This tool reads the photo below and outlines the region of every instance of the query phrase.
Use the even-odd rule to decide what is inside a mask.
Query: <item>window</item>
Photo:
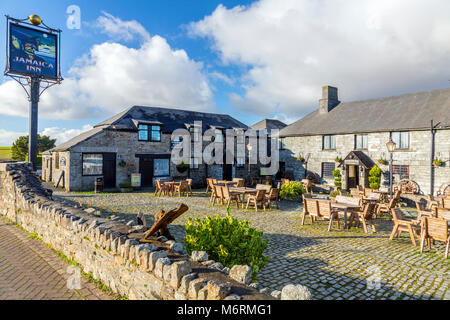
[[[197,158],[191,158],[190,161],[190,168],[193,169],[198,169],[199,167],[199,159]]]
[[[161,141],[161,127],[159,126],[151,126],[151,141],[153,141],[157,142]]]
[[[334,150],[336,149],[335,136],[331,135],[325,135],[327,136],[323,136],[323,150]]]
[[[280,150],[284,150],[285,148],[285,138],[279,138],[278,141],[278,149]]]
[[[59,153],[55,153],[55,169],[59,169]]]
[[[103,154],[83,154],[83,156],[82,161],[83,163],[82,168],[83,166],[82,173],[84,175],[102,175],[103,171]]]
[[[335,163],[331,162],[323,162],[322,165],[322,178],[332,178],[333,176],[333,172],[335,169]]]
[[[138,127],[138,140],[141,141],[149,141],[149,137],[150,137],[150,141],[156,142],[160,142],[161,140],[161,127],[156,125],[149,126],[147,125],[140,124]]]
[[[407,132],[393,132],[391,133],[391,137],[393,141],[396,145],[396,149],[402,150],[409,149],[409,132],[405,131]]]
[[[366,135],[355,135],[355,149],[364,150],[368,149],[368,136]]]
[[[235,160],[237,161],[236,166],[238,168],[244,168],[245,166],[245,157],[239,157]]]
[[[399,180],[404,179],[409,179],[409,166],[405,165],[393,165],[392,169],[393,175],[397,175],[399,179]]]
[[[138,128],[138,140],[141,141],[148,141],[148,126],[146,125],[139,125]]]
[[[170,175],[169,164],[169,159],[154,159],[154,170],[153,174],[155,177],[168,176]]]

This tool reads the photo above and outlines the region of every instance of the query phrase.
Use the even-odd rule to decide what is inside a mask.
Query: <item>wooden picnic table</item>
[[[331,206],[334,208],[343,209],[344,213],[344,229],[348,229],[351,227],[348,225],[348,221],[347,214],[349,211],[356,210],[360,209],[360,206],[356,204],[341,202],[334,202],[330,200],[327,200],[331,202]]]
[[[237,193],[239,193],[241,196],[242,208],[244,208],[244,205],[245,195],[252,194],[256,194],[258,190],[254,188],[242,187],[233,187],[229,188],[230,192]]]
[[[162,184],[167,185],[169,185],[170,189],[170,191],[172,194],[173,195],[174,190],[174,186],[177,185],[181,184],[179,183],[181,182],[173,181],[165,181],[167,182],[162,182]]]

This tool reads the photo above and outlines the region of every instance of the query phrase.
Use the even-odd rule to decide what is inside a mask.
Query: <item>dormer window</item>
[[[160,142],[161,140],[161,126],[155,125],[150,125],[152,126],[142,124],[138,124],[138,140],[141,141],[145,141]]]

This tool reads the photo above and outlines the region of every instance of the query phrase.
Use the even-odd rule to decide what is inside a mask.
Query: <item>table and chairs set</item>
[[[236,203],[236,207],[247,209],[253,207],[257,211],[260,206],[265,212],[266,208],[271,208],[274,203],[279,209],[279,189],[274,188],[270,185],[262,184],[258,184],[254,187],[245,187],[245,180],[240,178],[236,178],[231,181],[224,181],[208,178],[207,181],[207,192],[211,191],[210,202],[212,205],[221,204],[226,204],[228,209],[232,203]]]

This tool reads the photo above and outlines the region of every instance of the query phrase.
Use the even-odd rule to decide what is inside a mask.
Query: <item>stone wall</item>
[[[286,149],[280,151],[280,161],[286,162],[286,171],[292,172],[296,180],[300,180],[304,177],[305,169],[305,164],[298,161],[297,158],[300,154],[305,159],[309,158],[307,165],[307,170],[315,173],[320,176],[321,174],[321,166],[323,162],[329,162],[334,163],[335,157],[345,158],[349,152],[354,151],[354,134],[345,134],[343,135],[336,135],[336,150],[322,150],[322,136],[286,137],[285,142]],[[431,133],[428,131],[410,131],[410,148],[407,150],[397,150],[393,155],[393,165],[409,165],[409,179],[416,181],[419,185],[422,193],[427,194],[430,192],[430,173]],[[435,156],[445,162],[445,166],[434,168],[434,192],[436,193],[438,189],[442,184],[450,181],[450,130],[438,130],[436,135],[435,146]],[[377,160],[381,158],[389,160],[389,154],[386,147],[386,142],[389,140],[390,132],[383,132],[379,133],[368,133],[368,150],[361,150],[371,158],[373,162],[379,166],[384,173],[390,172],[388,164],[384,165],[377,164]],[[334,178],[325,178],[323,182],[333,184]],[[388,182],[382,178],[382,183]]]
[[[72,147],[70,151],[62,152],[53,152],[52,155],[43,155],[43,168],[42,177],[44,181],[50,181],[54,182],[61,170],[65,170],[65,180],[64,188],[68,191],[89,191],[94,189],[94,183],[96,176],[83,176],[82,167],[82,157],[83,153],[116,153],[116,187],[125,182],[130,182],[131,178],[131,174],[139,172],[139,159],[135,154],[164,155],[170,156],[171,152],[171,134],[161,134],[161,142],[139,141],[137,132],[130,131],[104,130]],[[193,168],[184,173],[179,173],[176,169],[176,165],[170,161],[170,177],[176,179],[185,178],[189,177],[193,179],[193,186],[206,186],[206,177],[215,178],[219,180],[223,180],[223,169],[221,164],[208,166],[204,163],[200,164],[198,168]],[[245,164],[244,168],[233,168],[234,173],[233,177],[244,178],[248,175],[248,164]],[[251,165],[251,173],[254,177],[259,175],[259,165]],[[57,158],[61,159],[63,156],[66,161],[66,167],[56,165]],[[123,167],[118,165],[122,160],[127,164]],[[203,141],[203,148],[211,142]],[[47,166],[49,160],[53,163]]]
[[[85,210],[52,200],[49,191],[43,188],[37,177],[32,174],[28,163],[0,163],[0,214],[17,223],[29,232],[35,232],[46,243],[78,263],[86,273],[91,272],[94,278],[100,280],[115,292],[133,299],[162,299],[199,300],[206,299],[219,300],[223,299],[266,300],[275,299],[270,295],[263,294],[248,285],[249,276],[243,276],[239,269],[248,270],[235,265],[231,271],[217,263],[196,257],[195,261],[185,254],[181,244],[170,241],[155,241],[151,243],[140,244],[138,239],[142,238],[145,227],[126,225],[120,222],[94,216]],[[242,279],[243,283],[236,281]]]

